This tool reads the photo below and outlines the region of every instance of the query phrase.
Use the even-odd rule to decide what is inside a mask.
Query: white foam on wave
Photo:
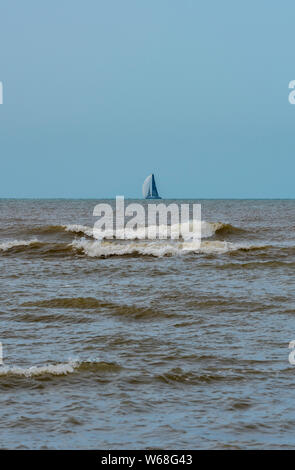
[[[7,366],[6,365],[0,366],[0,376],[6,376],[8,375],[13,376],[34,377],[43,375],[47,374],[56,376],[65,375],[72,373],[79,367],[80,363],[79,361],[70,360],[70,361],[66,363],[62,363],[54,365],[34,366],[29,367]]]
[[[79,240],[74,240],[71,245],[74,249],[82,250],[87,256],[92,257],[122,256],[132,254],[150,255],[158,257],[167,256],[185,255],[186,253],[221,254],[238,250],[243,248],[247,249],[251,249],[253,245],[245,244],[240,244],[223,241],[203,241],[200,246],[195,242],[160,240],[155,241],[151,240],[136,241],[120,243],[103,241],[92,241],[84,239]]]
[[[131,240],[142,239],[140,240],[149,239],[165,239],[168,232],[168,236],[177,238],[178,234],[186,238],[186,234],[189,236],[188,232],[193,230],[193,221],[176,224],[172,224],[171,226],[163,225],[157,225],[146,227],[138,227],[135,231],[130,228],[126,228],[122,230],[113,231],[109,229],[99,234],[102,239],[110,239],[114,238]],[[224,224],[220,222],[212,222],[201,221],[201,230],[202,238],[208,238],[214,235],[216,231],[222,228]],[[77,225],[68,225],[64,226],[66,231],[76,233],[83,233],[90,237],[96,238],[95,236],[96,230],[88,226],[76,224]]]
[[[149,228],[150,232],[154,235],[153,239],[157,239],[157,233],[159,233],[158,238],[165,238],[165,235],[170,233],[172,238],[175,234],[177,239],[179,234],[185,241],[190,239],[194,229],[194,221],[189,221],[178,224],[172,224],[170,227],[166,225],[154,226]],[[222,228],[224,224],[220,222],[216,222],[212,223],[211,222],[201,221],[200,227],[201,231],[201,238],[207,238],[212,237],[216,232],[218,230]]]
[[[0,250],[5,251],[6,251],[15,247],[26,246],[28,246],[32,244],[37,243],[40,241],[36,239],[32,239],[30,240],[13,240],[7,241],[0,243]]]
[[[120,256],[131,254],[137,254],[159,256],[172,255],[176,255],[178,251],[178,248],[176,244],[163,243],[154,241],[146,242],[147,241],[138,242],[134,241],[125,243],[119,243],[103,241],[91,241],[83,239],[81,240],[74,240],[71,245],[72,246],[77,249],[81,249],[87,255],[91,257],[106,257],[115,255]]]
[[[68,232],[79,233],[83,233],[88,236],[92,237],[93,235],[93,228],[87,226],[76,224],[72,224],[74,225],[68,225],[64,226],[65,230]]]
[[[201,228],[202,238],[208,238],[213,236],[216,232],[217,231],[224,227],[225,224],[221,223],[223,222],[210,222],[202,221],[201,224]]]

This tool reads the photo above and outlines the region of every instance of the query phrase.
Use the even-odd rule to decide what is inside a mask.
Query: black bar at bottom
[[[0,456],[1,462],[5,457],[7,462],[33,466],[46,463],[48,465],[64,464],[68,466],[69,464],[80,465],[82,469],[87,468],[102,468],[112,467],[118,465],[123,468],[139,469],[143,467],[153,467],[173,465],[183,468],[192,468],[197,466],[201,469],[205,468],[203,464],[216,464],[216,458],[218,466],[231,461],[237,464],[250,462],[257,463],[258,458],[263,458],[264,467],[268,458],[271,459],[272,465],[276,459],[281,466],[285,457],[290,459],[290,455],[293,451],[282,452],[262,450],[170,450],[80,450],[38,450],[34,451],[30,450],[0,450]]]

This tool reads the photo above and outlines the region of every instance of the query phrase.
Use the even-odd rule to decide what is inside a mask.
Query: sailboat
[[[161,199],[161,198],[158,193],[155,181],[154,174],[150,174],[145,180],[142,187],[143,197],[146,199]]]

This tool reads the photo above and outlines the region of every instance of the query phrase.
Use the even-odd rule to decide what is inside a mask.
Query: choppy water
[[[99,201],[81,200],[0,200],[0,340],[3,344],[4,365],[0,367],[0,448],[278,448],[295,447],[295,426],[294,395],[295,367],[288,363],[288,343],[295,338],[294,270],[295,264],[295,201],[201,201],[204,237],[200,250],[186,250],[180,241],[147,240],[105,241],[101,245],[91,237],[93,207]]]

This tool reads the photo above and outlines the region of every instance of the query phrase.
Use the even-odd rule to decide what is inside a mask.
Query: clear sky
[[[4,89],[4,103],[0,107],[0,197],[114,197],[121,194],[127,197],[140,197],[143,180],[151,172],[155,173],[161,195],[170,198],[273,198],[295,197],[295,106],[288,103],[289,81],[295,79],[295,1],[253,0],[145,0],[2,0],[0,16],[0,76]]]

